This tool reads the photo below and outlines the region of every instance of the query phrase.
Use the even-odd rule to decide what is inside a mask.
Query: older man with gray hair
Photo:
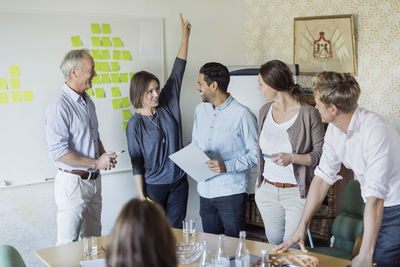
[[[106,152],[99,137],[97,117],[94,104],[84,90],[92,87],[92,80],[96,75],[94,68],[94,62],[87,49],[69,51],[65,56],[60,67],[64,75],[65,79],[61,94],[48,106],[45,118],[45,128],[49,154],[58,169],[55,180],[55,199],[57,206],[57,245],[64,244],[78,240],[79,236],[101,236],[101,210],[102,206],[100,169],[109,170],[115,166],[117,155],[113,152]]]

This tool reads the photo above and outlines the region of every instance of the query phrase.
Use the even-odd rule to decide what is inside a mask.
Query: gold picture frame
[[[300,75],[314,75],[322,71],[328,71],[345,72],[357,75],[356,49],[355,44],[354,19],[353,15],[347,15],[320,16],[308,17],[300,17],[294,18],[294,63],[299,65]]]

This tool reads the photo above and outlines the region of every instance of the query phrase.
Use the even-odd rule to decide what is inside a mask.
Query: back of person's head
[[[160,207],[156,204],[136,199],[132,199],[123,207],[111,233],[111,237],[106,259],[108,267],[177,267],[176,244],[175,237],[171,230],[170,226]]]
[[[334,105],[340,110],[345,113],[349,113],[353,111],[357,108],[357,102],[361,91],[359,85],[355,79],[352,75],[348,73],[326,72],[322,72],[314,76],[312,82],[312,89],[316,97],[319,97],[320,101],[327,106]]]
[[[209,87],[213,81],[217,82],[218,86],[218,87],[222,92],[226,93],[230,80],[230,75],[228,70],[227,67],[220,63],[214,62],[211,62],[204,64],[201,68],[199,72],[204,75],[204,79]]]
[[[265,83],[272,88],[278,91],[286,91],[292,96],[299,102],[303,102],[303,96],[300,85],[294,83],[293,74],[288,66],[283,62],[279,60],[271,60],[262,65],[259,71],[259,73]]]
[[[90,55],[90,51],[87,49],[80,49],[78,50],[72,50],[67,53],[64,57],[62,62],[60,66],[60,68],[63,74],[66,81],[70,80],[70,74],[72,69],[75,69],[80,70],[81,68],[82,59],[87,55],[91,56]]]
[[[132,78],[130,84],[130,100],[134,108],[139,109],[137,108],[142,108],[142,99],[149,85],[152,80],[155,80],[160,87],[159,79],[154,75],[146,71],[141,71],[134,74]]]

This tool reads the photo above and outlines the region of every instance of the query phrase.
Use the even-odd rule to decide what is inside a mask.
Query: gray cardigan
[[[308,166],[293,164],[294,173],[300,193],[301,198],[306,198],[308,190],[314,175],[314,169],[318,164],[322,153],[322,149],[325,130],[318,111],[313,107],[307,104],[301,104],[297,118],[291,127],[287,130],[292,148],[292,153],[301,154],[309,154],[311,158],[311,164]],[[258,142],[258,151],[257,155],[258,161],[256,186],[260,188],[263,178],[262,174],[264,169],[264,159],[261,155],[261,150]],[[271,107],[272,103],[271,101],[260,108],[258,130],[258,140],[260,139],[260,134],[266,117]]]

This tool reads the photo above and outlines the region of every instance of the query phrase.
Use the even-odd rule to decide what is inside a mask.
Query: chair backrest
[[[340,206],[341,214],[336,217],[333,223],[332,228],[332,233],[335,238],[334,242],[333,247],[341,249],[351,253],[353,249],[356,238],[360,234],[362,229],[364,208],[365,205],[361,196],[360,183],[356,180],[351,180],[347,184],[343,193]]]
[[[0,266],[3,267],[26,267],[26,266],[21,256],[17,250],[13,247],[8,245],[0,245]]]

